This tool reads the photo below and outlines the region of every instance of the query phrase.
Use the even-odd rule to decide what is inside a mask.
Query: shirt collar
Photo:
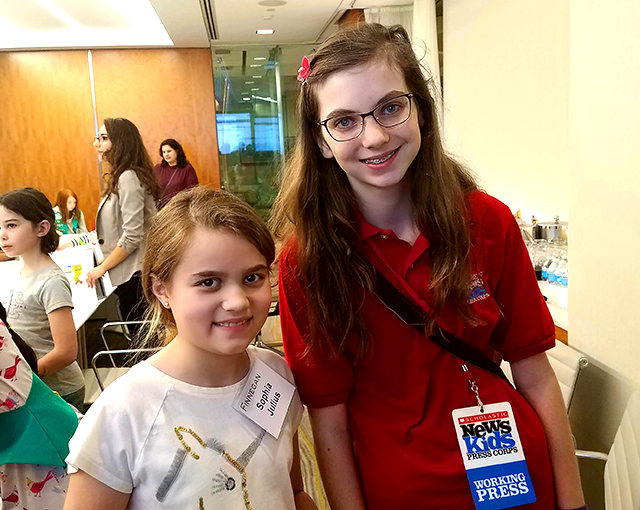
[[[360,210],[356,208],[355,215],[356,223],[358,227],[361,242],[371,237],[380,233],[384,230],[371,224],[366,220]]]

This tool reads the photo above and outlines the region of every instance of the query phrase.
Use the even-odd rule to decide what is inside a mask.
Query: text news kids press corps
[[[88,286],[93,288],[96,280],[108,272],[112,284],[117,286],[115,292],[118,296],[122,320],[140,320],[142,315],[142,293],[140,281],[140,272],[144,255],[144,236],[156,211],[155,201],[161,196],[159,186],[154,176],[152,164],[137,127],[125,118],[106,118],[94,142],[95,147],[101,160],[109,165],[110,169],[96,219],[96,230],[100,245],[105,258],[98,266],[88,272],[86,276]]]
[[[274,226],[283,246],[279,276],[280,306],[285,351],[304,404],[309,405],[319,463],[332,510],[377,510],[416,508],[469,510],[479,508],[577,509],[584,505],[570,431],[560,389],[544,352],[554,346],[554,325],[542,297],[517,224],[506,206],[479,190],[469,173],[443,150],[434,100],[404,28],[365,24],[333,35],[300,68],[299,139],[293,156],[286,169],[275,211]],[[493,367],[494,350],[511,363],[517,391],[503,378],[477,366]]]

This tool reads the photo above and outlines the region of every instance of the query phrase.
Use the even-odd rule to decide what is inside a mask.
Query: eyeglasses
[[[406,122],[409,118],[411,114],[411,100],[415,94],[408,93],[393,98],[378,106],[368,113],[339,115],[320,122],[317,124],[324,126],[331,138],[338,142],[344,142],[352,140],[360,136],[364,129],[364,121],[366,117],[372,116],[379,125],[386,128],[390,128]]]
[[[105,142],[109,140],[108,136],[106,135],[101,135],[94,137],[94,142],[104,143]]]

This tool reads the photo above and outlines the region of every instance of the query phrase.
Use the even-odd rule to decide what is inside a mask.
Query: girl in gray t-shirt
[[[75,360],[77,356],[77,342],[75,328],[71,311],[73,307],[70,285],[64,273],[49,255],[58,247],[59,239],[54,227],[55,219],[51,204],[44,194],[34,188],[24,188],[0,195],[0,246],[7,255],[13,257],[18,256],[22,259],[23,267],[19,275],[9,282],[3,282],[0,300],[7,310],[8,318],[14,328],[36,353],[38,360],[38,374],[49,387],[60,394],[66,401],[81,409],[84,401],[84,381],[81,370]]]

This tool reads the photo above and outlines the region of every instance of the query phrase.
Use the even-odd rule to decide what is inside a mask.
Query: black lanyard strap
[[[379,296],[384,305],[404,322],[412,326],[425,336],[426,314],[401,292],[376,269]],[[444,350],[463,360],[487,371],[509,382],[501,368],[492,360],[479,351],[449,332],[438,327],[436,333],[427,337]]]

